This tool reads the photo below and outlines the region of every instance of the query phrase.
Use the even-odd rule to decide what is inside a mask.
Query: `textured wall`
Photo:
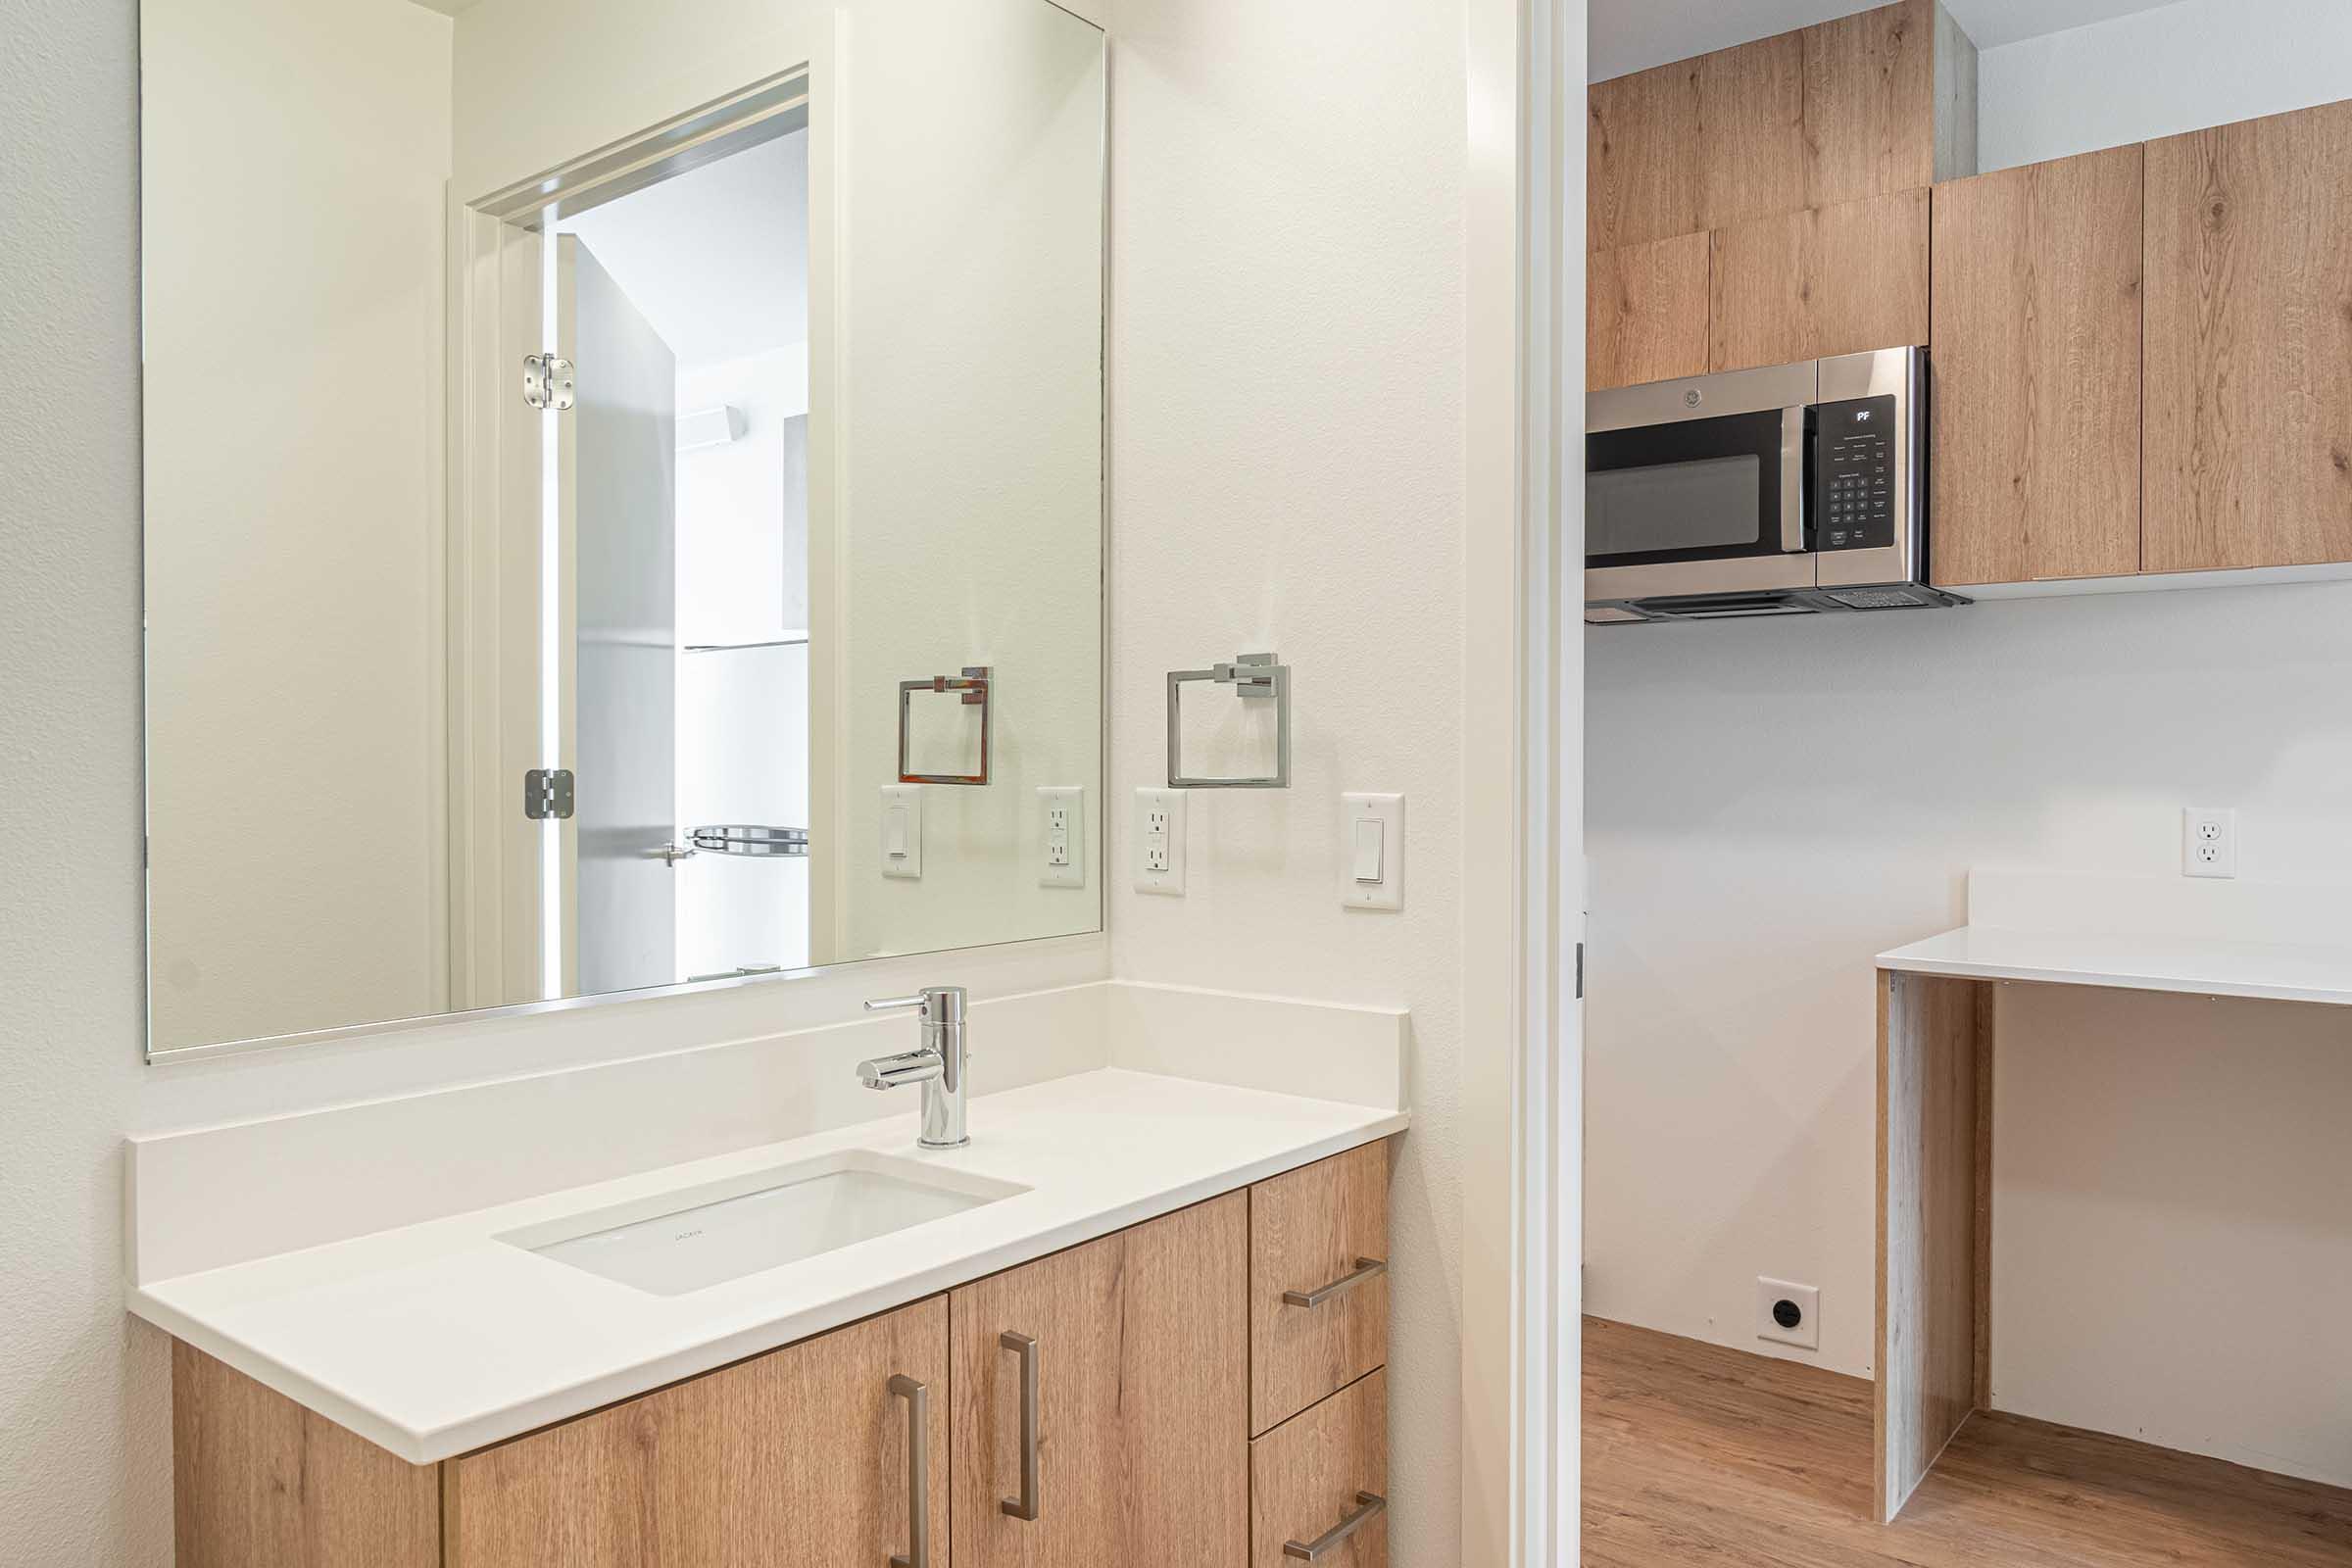
[[[1396,1272],[1391,1370],[1395,1561],[1421,1566],[1457,1561],[1460,1550],[1459,1119],[1463,609],[1463,216],[1466,111],[1461,9],[1400,0],[1114,0],[1112,334],[1114,712],[1109,909],[1118,971],[1139,979],[1411,1007],[1413,1129],[1402,1142],[1394,1190]],[[1277,650],[1295,667],[1295,760],[1291,790],[1196,793],[1191,799],[1189,897],[1136,894],[1127,836],[1136,787],[1165,784],[1163,674],[1258,650]],[[1335,861],[1339,792],[1400,791],[1408,797],[1407,903],[1398,914],[1342,909]],[[1199,686],[1198,766],[1263,764],[1231,693]]]

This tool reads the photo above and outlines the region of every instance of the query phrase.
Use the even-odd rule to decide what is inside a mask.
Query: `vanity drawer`
[[[1385,1568],[1389,1561],[1387,1531],[1388,1452],[1385,1370],[1377,1370],[1251,1443],[1251,1568],[1294,1568],[1302,1560],[1324,1568]]]
[[[1389,1144],[1384,1140],[1272,1179],[1250,1188],[1251,1434],[1263,1433],[1385,1363],[1388,1335],[1388,1218]]]

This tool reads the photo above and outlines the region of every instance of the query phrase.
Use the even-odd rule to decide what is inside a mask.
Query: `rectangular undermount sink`
[[[654,1295],[678,1296],[951,1216],[1029,1190],[1016,1185],[866,1151],[846,1151],[797,1164],[673,1192],[502,1234],[497,1240]]]

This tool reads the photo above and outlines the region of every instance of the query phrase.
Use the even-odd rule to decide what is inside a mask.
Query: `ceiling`
[[[1596,81],[1874,8],[1884,0],[1590,0],[1590,79]],[[2159,8],[2171,0],[1944,0],[1945,6],[1982,50],[2028,38]]]
[[[803,129],[559,220],[559,231],[578,234],[674,353],[681,368],[715,364],[807,341],[808,196],[807,132]]]

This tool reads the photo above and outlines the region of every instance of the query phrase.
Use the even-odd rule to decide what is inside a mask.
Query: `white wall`
[[[122,1139],[126,1133],[213,1123],[496,1077],[567,1062],[644,1055],[651,1042],[680,1049],[856,1015],[858,1001],[946,977],[995,996],[1102,976],[1109,968],[1101,937],[852,968],[833,975],[535,1017],[466,1022],[335,1045],[152,1069],[142,1064],[138,413],[123,370],[138,359],[136,12],[130,1],[59,7],[0,3],[0,189],[8,193],[0,256],[0,1102],[7,1200],[0,1209],[0,1562],[58,1568],[167,1568],[172,1560],[167,1341],[122,1311]]]
[[[1980,55],[1980,160],[1986,171],[2130,143],[2352,97],[2352,8],[2337,0],[2181,0],[2127,17],[1986,49]]]
[[[155,1036],[161,1046],[201,1044],[440,1011],[446,995],[442,475],[444,188],[449,167],[451,21],[405,0],[151,0],[144,13],[144,349]]]
[[[1114,712],[1109,916],[1118,972],[1132,978],[1411,1007],[1413,1130],[1402,1140],[1393,1189],[1392,1560],[1419,1566],[1460,1561],[1461,877],[1464,484],[1464,37],[1459,10],[1399,0],[1114,0],[1112,369]],[[1135,894],[1126,838],[1135,788],[1165,784],[1163,674],[1258,650],[1276,650],[1295,667],[1295,779],[1290,791],[1193,794],[1187,898]],[[1342,909],[1333,859],[1341,790],[1401,791],[1408,796],[1407,905],[1398,914]]]

